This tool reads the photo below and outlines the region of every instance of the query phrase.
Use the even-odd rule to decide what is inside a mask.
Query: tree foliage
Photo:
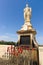
[[[0,45],[16,45],[18,43],[14,42],[12,42],[8,41],[10,42],[4,41],[0,41]]]

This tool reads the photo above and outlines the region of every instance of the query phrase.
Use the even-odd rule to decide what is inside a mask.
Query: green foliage
[[[0,41],[0,45],[16,45],[18,43],[14,42],[10,42]]]

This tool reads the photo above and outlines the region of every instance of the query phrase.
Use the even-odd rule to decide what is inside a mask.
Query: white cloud
[[[8,36],[16,36],[18,34],[7,33],[5,34]]]
[[[43,36],[40,36],[36,38],[39,44],[43,44]]]
[[[2,35],[4,36],[0,36],[0,39],[5,38],[10,38],[8,36]]]
[[[0,40],[9,41],[15,41],[16,43],[17,39],[17,35],[16,34],[6,33],[6,34],[1,36],[0,34]]]

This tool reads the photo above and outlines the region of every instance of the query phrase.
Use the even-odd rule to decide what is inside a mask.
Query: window
[[[27,44],[25,45],[30,45],[30,36],[21,36],[20,39],[20,44],[25,44],[23,45]]]

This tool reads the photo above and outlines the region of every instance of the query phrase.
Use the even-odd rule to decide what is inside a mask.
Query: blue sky
[[[0,40],[11,41],[17,41],[18,40],[18,36],[16,32],[18,30],[19,30],[24,23],[23,10],[25,8],[26,4],[26,0],[0,0]],[[39,44],[43,44],[43,0],[28,0],[28,3],[29,5],[32,9],[32,13],[31,22],[33,26],[36,30],[37,32],[36,39]]]

